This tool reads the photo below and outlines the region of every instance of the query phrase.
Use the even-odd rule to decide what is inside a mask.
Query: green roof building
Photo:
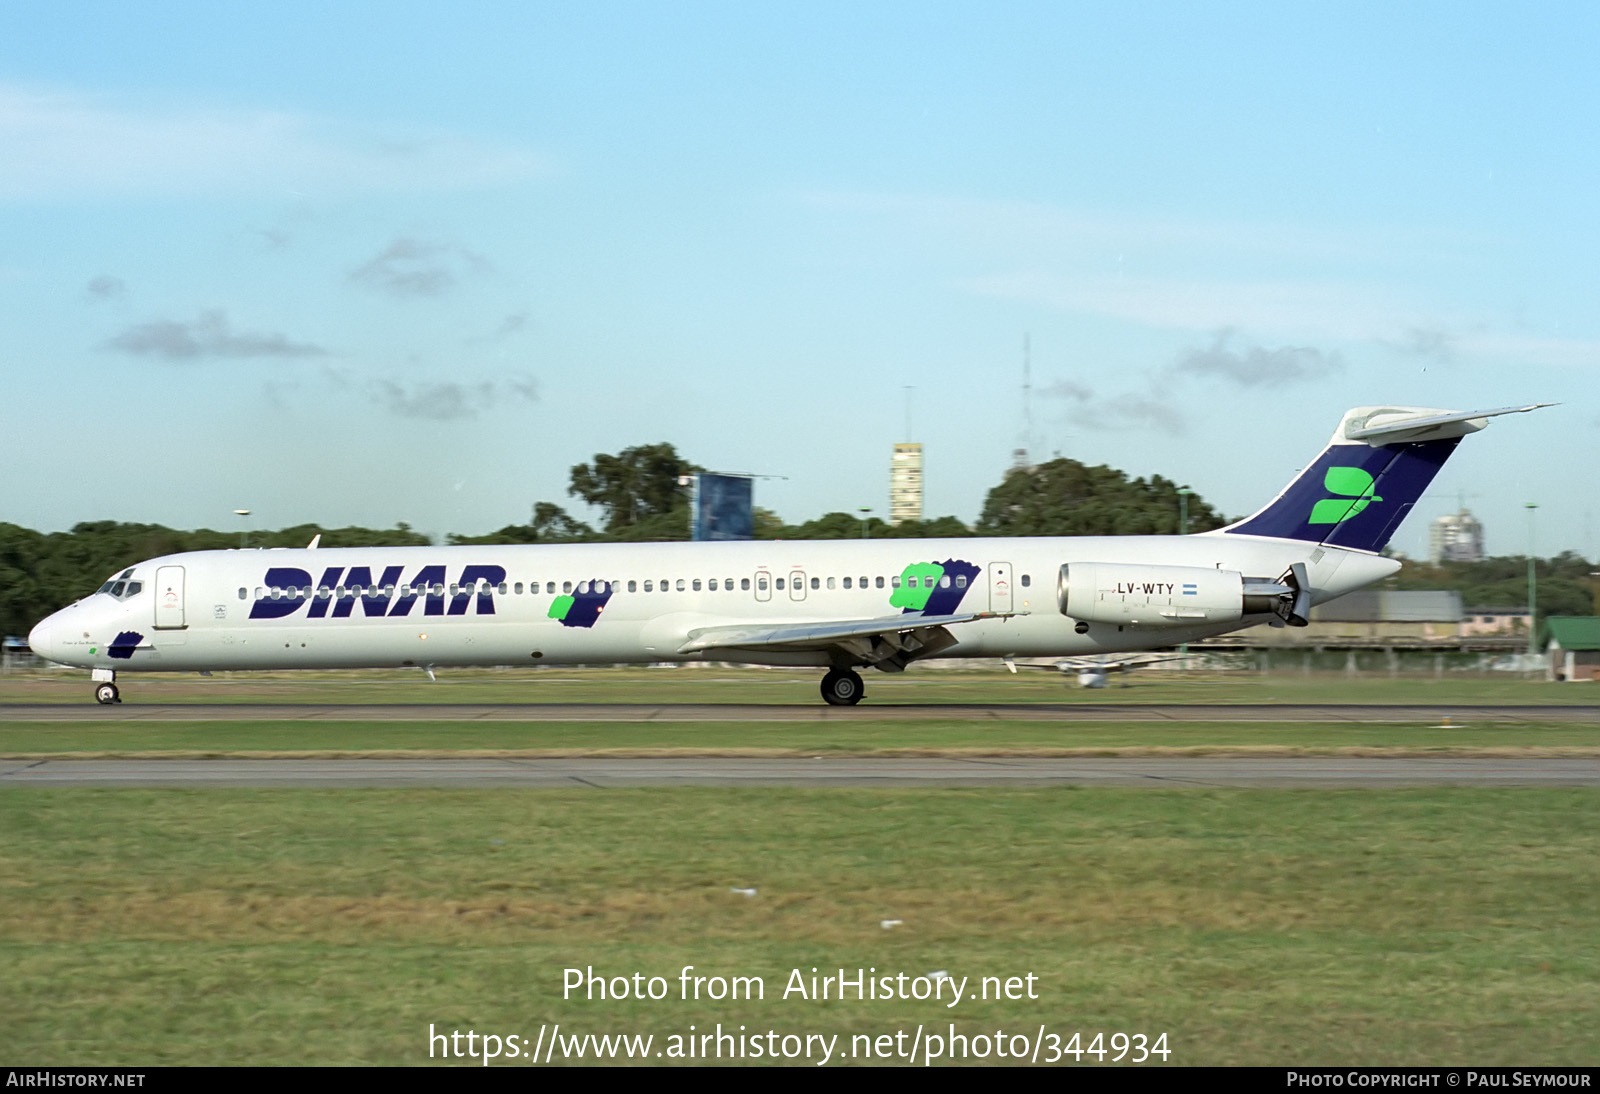
[[[1559,681],[1600,681],[1600,616],[1578,617],[1565,617],[1555,616],[1543,621],[1544,650],[1548,659],[1549,679]]]

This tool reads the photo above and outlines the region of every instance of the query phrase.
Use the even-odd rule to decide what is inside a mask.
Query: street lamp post
[[[1188,497],[1193,491],[1186,485],[1177,488],[1180,504],[1180,522],[1179,535],[1188,535]]]
[[[240,548],[244,549],[247,544],[248,523],[247,519],[252,512],[248,509],[237,509],[233,512],[242,518],[245,518],[241,529]]]
[[[870,507],[860,507],[859,511],[861,514],[861,538],[868,539],[868,517],[872,510]]]
[[[1537,643],[1537,621],[1536,576],[1534,545],[1534,515],[1538,505],[1534,503],[1526,503],[1529,521],[1528,576],[1529,628],[1528,653],[1532,655],[1538,654]]]

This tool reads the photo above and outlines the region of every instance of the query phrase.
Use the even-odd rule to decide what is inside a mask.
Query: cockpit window
[[[132,598],[141,592],[143,585],[142,581],[130,581],[126,578],[134,571],[130,570],[108,580],[98,589],[97,593],[106,593],[120,600]]]

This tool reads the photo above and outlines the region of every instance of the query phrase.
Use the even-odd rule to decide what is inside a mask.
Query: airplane
[[[923,657],[1091,657],[1176,646],[1259,624],[1304,626],[1311,606],[1381,580],[1401,567],[1379,553],[1461,439],[1496,417],[1552,404],[1465,411],[1367,405],[1347,411],[1321,454],[1261,510],[1224,528],[1191,535],[342,548],[217,550],[156,557],[119,570],[94,593],[44,619],[30,634],[31,649],[48,660],[90,670],[98,703],[119,703],[118,676],[138,672],[418,667],[431,675],[442,667],[722,661],[822,668],[821,694],[829,705],[855,705],[865,696],[859,667],[897,673]]]
[[[1106,655],[1095,657],[1072,657],[1059,659],[1047,664],[1018,664],[1008,659],[1004,660],[1008,669],[1014,673],[1019,669],[1039,669],[1057,672],[1064,676],[1075,675],[1080,688],[1102,689],[1109,685],[1109,674],[1126,673],[1150,664],[1189,659],[1188,655],[1161,656],[1146,654],[1137,654],[1129,657],[1113,657]]]

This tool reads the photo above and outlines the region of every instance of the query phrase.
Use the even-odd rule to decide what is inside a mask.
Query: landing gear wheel
[[[858,704],[864,695],[864,687],[861,677],[852,670],[835,670],[829,672],[824,678],[821,684],[821,694],[828,704],[845,706]]]
[[[113,683],[102,683],[96,686],[94,694],[97,702],[103,705],[115,704],[120,702],[120,695],[117,686]]]

